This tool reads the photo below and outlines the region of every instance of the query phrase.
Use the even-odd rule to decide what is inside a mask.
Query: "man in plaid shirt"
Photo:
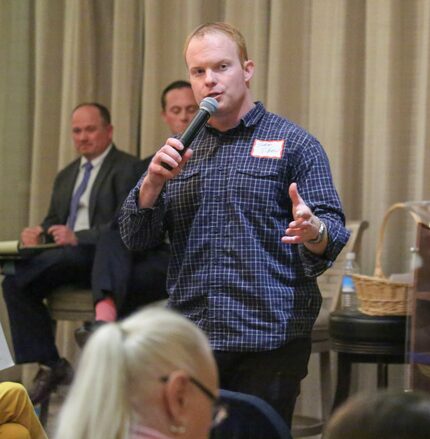
[[[221,388],[259,395],[277,409],[290,425],[301,379],[306,375],[311,346],[311,330],[322,302],[316,279],[332,263],[349,238],[340,201],[333,184],[327,156],[317,140],[301,128],[286,119],[266,111],[261,102],[253,102],[249,86],[254,70],[254,62],[248,58],[244,39],[238,30],[225,23],[209,23],[198,27],[186,40],[185,57],[196,102],[210,96],[218,101],[218,108],[181,157],[183,146],[179,139],[170,138],[155,155],[146,173],[124,203],[120,221],[121,236],[129,248],[151,247],[161,239],[165,230],[169,231],[172,253],[167,282],[169,305],[183,313],[207,333],[219,367]],[[170,171],[161,163],[169,164]]]

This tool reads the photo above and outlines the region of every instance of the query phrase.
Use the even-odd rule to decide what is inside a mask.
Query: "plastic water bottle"
[[[357,298],[355,286],[352,276],[352,274],[356,274],[359,272],[358,265],[355,259],[356,256],[354,252],[348,252],[346,256],[345,271],[342,282],[342,309],[352,311],[357,309]]]

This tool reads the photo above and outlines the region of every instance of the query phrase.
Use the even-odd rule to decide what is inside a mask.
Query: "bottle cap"
[[[356,255],[355,252],[348,252],[346,255],[346,259],[349,260],[355,260]]]

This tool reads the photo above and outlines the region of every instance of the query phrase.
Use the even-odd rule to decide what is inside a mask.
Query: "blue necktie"
[[[76,222],[80,199],[84,192],[88,184],[91,173],[93,166],[89,160],[84,166],[84,175],[82,180],[78,187],[73,195],[70,206],[70,210],[69,217],[67,223],[70,229],[74,230],[74,227]]]

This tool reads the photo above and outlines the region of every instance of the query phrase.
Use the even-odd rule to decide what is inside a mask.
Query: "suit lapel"
[[[70,169],[63,184],[62,191],[64,191],[64,199],[66,203],[66,207],[67,215],[68,217],[70,205],[73,194],[74,187],[79,174],[80,158],[74,161]]]
[[[103,161],[100,169],[95,180],[91,191],[89,203],[89,215],[90,225],[94,224],[93,223],[93,219],[95,212],[96,205],[96,201],[98,198],[98,193],[103,183],[106,178],[110,173],[113,166],[114,166],[117,152],[114,144],[110,151]]]

